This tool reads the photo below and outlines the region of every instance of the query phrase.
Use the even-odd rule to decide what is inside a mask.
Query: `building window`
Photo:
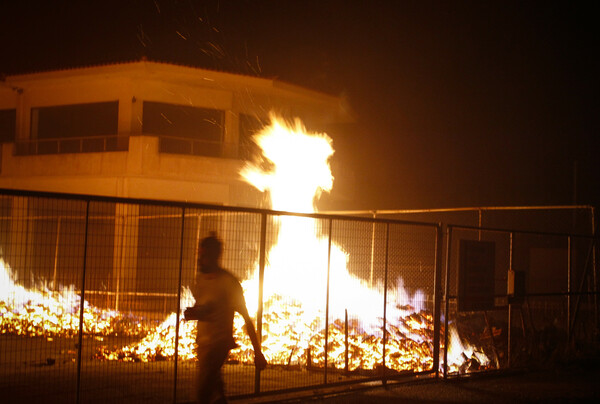
[[[146,101],[143,102],[143,121],[142,130],[144,134],[160,136],[159,151],[166,153],[189,154],[202,156],[223,157],[224,127],[224,111],[220,110]]]
[[[252,138],[258,131],[262,129],[263,125],[257,117],[245,114],[239,114],[239,158],[245,160],[252,160],[261,155],[260,149]]]
[[[6,110],[0,110],[0,143],[10,143],[15,141],[16,133],[16,109],[8,109]]]
[[[17,149],[19,154],[73,153],[110,151],[127,149],[127,145],[121,145],[117,138],[118,128],[118,101],[107,102],[45,107],[31,109],[31,136],[29,141],[22,144]]]

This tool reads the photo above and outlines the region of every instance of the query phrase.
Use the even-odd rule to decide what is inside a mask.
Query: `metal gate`
[[[40,398],[50,402],[138,401],[185,402],[194,399],[195,356],[194,351],[195,323],[182,320],[182,309],[194,303],[189,290],[195,279],[198,241],[213,231],[225,242],[222,264],[242,282],[249,311],[253,316],[269,366],[262,372],[254,371],[252,347],[244,332],[241,318],[235,318],[235,336],[239,346],[232,350],[223,371],[228,397],[241,397],[377,380],[385,381],[420,374],[436,374],[440,366],[442,325],[441,316],[442,233],[440,224],[331,215],[303,214],[194,204],[2,190],[0,200],[1,295],[0,362],[0,386],[7,401],[25,401]]]
[[[466,352],[464,347],[471,345],[492,354],[488,359],[494,369],[517,367],[542,366],[548,364],[564,363],[598,349],[598,288],[596,254],[598,239],[591,235],[578,235],[563,233],[548,233],[464,226],[448,225],[446,231],[446,266],[444,288],[444,314],[444,328],[457,331],[461,338],[455,341],[462,347],[452,354],[452,332],[445,334],[444,357],[449,359],[443,367],[443,376],[458,375],[478,370],[481,364],[476,353],[457,367],[450,367],[452,355]],[[489,302],[478,302],[471,308],[462,303],[472,298],[461,284],[468,283],[460,273],[465,270],[465,243],[491,248],[490,283]]]

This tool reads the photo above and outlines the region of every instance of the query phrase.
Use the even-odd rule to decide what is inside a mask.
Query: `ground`
[[[258,398],[232,399],[232,403],[247,404],[278,402],[302,404],[309,403],[339,404],[344,403],[502,403],[553,402],[600,402],[600,355],[596,354],[566,360],[549,355],[545,362],[538,361],[517,369],[488,372],[445,380],[424,376],[416,379],[411,375],[383,387],[380,381],[367,383],[358,376],[347,376],[330,372],[328,379],[331,383],[356,382],[339,387],[332,386],[325,389],[317,387],[323,380],[323,372],[270,366],[261,376],[261,390],[267,394]],[[42,397],[45,403],[76,402],[75,394],[77,383],[81,386],[80,402],[95,403],[132,403],[149,402],[164,403],[173,401],[175,373],[173,361],[126,363],[93,359],[96,345],[117,342],[108,340],[84,339],[81,366],[81,378],[77,379],[77,338],[56,338],[51,341],[44,338],[28,338],[0,335],[0,395],[3,403],[38,402]],[[229,364],[223,370],[228,394],[233,397],[250,396],[254,391],[254,366]],[[191,402],[193,395],[193,377],[196,362],[182,361],[177,368],[177,402]],[[267,393],[286,388],[306,388],[302,391],[276,395]]]
[[[296,396],[265,398],[264,400],[301,404],[316,403],[337,404],[346,403],[350,404],[365,403],[383,404],[392,403],[504,403],[577,403],[598,402],[600,398],[600,366],[595,358],[568,364],[560,364],[542,369],[524,369],[494,373],[472,377],[444,380],[426,380],[410,381],[383,387],[363,386],[362,391],[353,386],[353,391],[325,396],[314,394],[300,397]]]

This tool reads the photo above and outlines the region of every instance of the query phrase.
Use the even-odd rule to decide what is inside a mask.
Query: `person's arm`
[[[252,320],[249,316],[247,310],[243,310],[245,313],[240,313],[243,317],[245,321],[246,329],[252,343],[254,349],[255,357],[255,365],[257,369],[262,370],[267,366],[267,362],[262,353],[261,347]]]
[[[187,307],[184,312],[184,319],[189,321],[190,320],[206,320],[208,317],[214,310],[212,306],[207,304],[208,305],[196,305],[191,307]]]
[[[246,331],[252,343],[255,355],[255,365],[257,369],[261,370],[265,368],[267,364],[261,349],[261,345],[256,332],[253,322],[248,313],[241,285],[236,281],[235,290],[236,288],[235,297],[235,311],[239,312],[244,319],[246,327]]]

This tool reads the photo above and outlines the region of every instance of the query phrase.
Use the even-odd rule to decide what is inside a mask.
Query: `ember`
[[[40,286],[34,290],[30,290],[18,284],[9,266],[0,257],[0,311],[2,318],[0,325],[0,334],[11,334],[32,337],[43,337],[50,338],[58,336],[67,337],[74,337],[79,331],[81,294],[72,286],[63,287],[58,291],[52,290],[45,282],[40,282]],[[84,302],[83,319],[83,332],[87,335],[114,336],[123,335],[137,337],[142,337],[150,331],[150,326],[145,326],[136,317],[131,315],[127,316],[112,310],[99,309]]]
[[[264,271],[262,348],[268,362],[273,365],[313,368],[332,367],[346,371],[375,370],[383,366],[394,371],[430,371],[434,364],[433,352],[434,316],[427,307],[425,294],[418,290],[410,294],[399,277],[394,288],[367,281],[348,271],[349,254],[331,239],[331,230],[313,218],[281,215],[276,217],[276,241],[268,252]],[[272,123],[255,136],[272,170],[263,171],[264,164],[248,165],[240,175],[257,188],[268,193],[275,210],[314,213],[314,201],[323,191],[328,192],[334,184],[328,161],[333,152],[331,139],[324,134],[308,134],[299,121],[290,126],[272,116]],[[130,362],[174,360],[176,327],[179,320],[179,337],[177,352],[179,360],[194,360],[195,321],[183,321],[183,314],[171,313],[159,324],[149,322],[139,317],[94,307],[84,302],[82,332],[86,335],[102,336],[123,335],[139,338],[138,342],[120,347],[101,346],[94,354],[97,359]],[[36,290],[29,290],[18,284],[7,265],[0,261],[4,270],[0,272],[0,310],[2,314],[1,333],[51,338],[56,336],[71,337],[79,332],[81,294],[72,286],[56,291],[42,283]],[[468,371],[490,364],[485,354],[461,342],[456,329],[450,328],[449,372]],[[239,346],[230,353],[229,362],[252,364],[254,355],[250,341],[243,331],[243,319],[237,315],[234,321],[234,333]],[[250,313],[257,313],[259,283],[258,268],[256,263],[253,276],[242,283]],[[186,308],[195,302],[188,288],[183,286],[180,307]],[[385,330],[382,316],[384,305],[386,313]]]

